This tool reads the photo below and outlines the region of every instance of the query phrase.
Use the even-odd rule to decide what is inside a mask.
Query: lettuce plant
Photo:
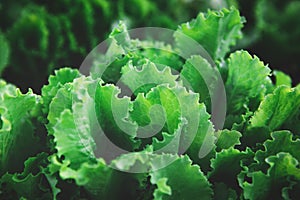
[[[287,73],[292,77],[295,84],[300,82],[298,75],[299,71],[299,62],[296,56],[300,54],[298,46],[300,35],[299,17],[300,9],[300,2],[296,0],[288,0],[284,1],[276,0],[255,0],[253,1],[237,1],[238,7],[242,15],[246,17],[247,21],[247,25],[245,27],[244,32],[246,36],[240,41],[239,45],[260,56],[260,58],[269,63],[272,68],[279,69]]]
[[[11,58],[19,58],[17,59],[9,59],[5,66],[7,67],[2,76],[7,80],[19,86],[24,92],[30,86],[35,92],[40,93],[41,86],[46,83],[48,77],[55,69],[67,66],[77,68],[88,52],[92,50],[96,45],[107,37],[113,23],[117,20],[121,19],[126,21],[126,23],[132,27],[151,26],[170,28],[176,28],[177,24],[185,21],[194,16],[201,10],[203,11],[213,6],[212,3],[202,2],[174,0],[165,2],[145,0],[143,1],[132,0],[128,1],[120,0],[116,1],[100,0],[74,0],[76,1],[64,0],[53,1],[27,0],[20,1],[12,0],[4,0],[0,2],[0,32],[5,33],[8,43],[11,48]],[[28,73],[26,75],[22,74],[25,68]],[[222,5],[227,5],[226,1],[222,1]],[[177,4],[175,10],[173,4]]]
[[[85,75],[76,69],[62,68],[49,77],[48,84],[43,87],[41,95],[36,95],[30,90],[23,95],[15,86],[1,82],[0,111],[1,120],[0,151],[1,160],[0,199],[177,199],[296,199],[299,194],[300,183],[299,158],[299,99],[300,91],[299,86],[292,88],[290,78],[282,72],[272,72],[258,57],[250,55],[246,50],[240,50],[230,53],[230,49],[242,36],[241,29],[245,20],[235,8],[200,13],[191,21],[180,25],[173,35],[175,43],[170,45],[150,38],[143,40],[132,38],[125,24],[120,22],[109,35],[110,41],[106,52],[94,55],[93,63],[89,63],[90,73]],[[210,59],[188,47],[187,38],[191,38],[207,50]],[[216,120],[214,105],[227,107],[223,121]],[[220,79],[226,96],[222,99],[219,83]],[[275,76],[275,82],[271,81],[271,76]]]

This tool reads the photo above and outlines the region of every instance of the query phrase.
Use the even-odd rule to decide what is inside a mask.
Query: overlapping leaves
[[[298,97],[299,87],[291,88],[289,78],[282,74],[276,73],[276,83],[272,84],[270,77],[270,69],[257,58],[244,51],[238,51],[230,54],[229,50],[239,36],[243,21],[236,9],[218,11],[210,11],[206,14],[199,14],[196,19],[181,26],[174,35],[177,47],[155,41],[142,41],[131,38],[124,24],[120,23],[111,33],[108,51],[102,55],[97,56],[92,68],[91,76],[84,76],[77,71],[66,68],[58,71],[49,78],[49,84],[42,89],[42,97],[35,95],[30,91],[24,95],[13,86],[0,81],[0,105],[1,127],[0,131],[1,163],[0,195],[5,195],[9,198],[45,198],[64,199],[70,197],[76,199],[190,199],[194,198],[209,199],[240,199],[294,198],[298,193],[294,191],[300,188],[298,119],[300,102]],[[210,118],[211,90],[215,88],[220,77],[224,80],[227,97],[227,102],[217,102],[227,105],[226,129],[216,130]],[[206,48],[212,59],[190,51],[186,61],[179,56],[185,49],[186,38],[182,38],[182,33],[186,33]],[[48,138],[43,138],[39,128],[42,123],[46,124]],[[210,62],[216,61],[216,67]]]

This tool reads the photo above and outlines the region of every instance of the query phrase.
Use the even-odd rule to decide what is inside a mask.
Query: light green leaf
[[[130,61],[132,62],[134,66],[140,66],[145,64],[145,59],[147,59],[154,63],[161,72],[167,66],[168,66],[178,72],[182,67],[182,59],[172,47],[162,42],[156,41],[141,41],[137,39],[131,39],[128,31],[126,26],[124,22],[120,22],[117,27],[115,27],[110,35],[108,43],[110,44],[106,53],[100,56],[96,54],[91,71],[94,78],[100,78],[106,82],[117,84],[117,83],[121,77],[121,72],[123,67]]]
[[[200,97],[200,102],[204,102],[207,107],[210,108],[211,102],[211,97],[213,94],[211,93],[213,90],[217,81],[218,76],[217,75],[218,71],[215,71],[215,67],[214,69],[209,62],[202,57],[197,55],[198,56],[193,56],[186,61],[180,74],[180,77],[183,82],[184,86],[192,90],[196,93],[199,93]]]
[[[78,70],[76,70],[68,68],[63,68],[59,70],[57,70],[55,71],[55,75],[50,75],[49,79],[48,80],[48,85],[43,86],[42,90],[43,106],[43,110],[44,114],[48,114],[49,110],[49,107],[50,103],[55,96],[59,89],[65,85],[66,83],[70,83],[71,82],[76,78],[80,77],[80,74]]]
[[[51,133],[54,137],[55,147],[57,150],[57,154],[60,158],[62,155],[65,159],[70,161],[70,167],[76,169],[84,162],[95,161],[95,156],[94,151],[96,147],[96,139],[101,133],[97,126],[98,124],[96,114],[94,98],[98,81],[87,77],[82,77],[75,79],[72,83],[67,83],[60,89],[58,91],[56,95],[53,99],[50,105],[50,111],[48,116],[49,122],[47,127],[50,135]]]
[[[76,169],[80,166],[83,162],[94,161],[95,157],[93,151],[95,147],[95,142],[94,142],[90,132],[81,132],[77,129],[73,114],[72,115],[71,111],[66,109],[61,114],[61,116],[57,123],[53,128],[54,132],[54,140],[56,144],[55,147],[57,150],[57,154],[59,157],[64,156],[64,159],[71,161],[70,167]]]
[[[251,123],[250,128],[257,127],[268,127],[270,131],[278,130],[284,123],[288,123],[289,120],[293,121],[292,117],[299,112],[300,102],[300,87],[292,88],[282,85],[275,89],[273,93],[266,96],[260,105],[258,109],[254,114],[254,115],[250,120]]]
[[[180,101],[181,96],[178,96],[176,92],[177,88],[172,88],[166,85],[159,85],[153,88],[145,97],[144,94],[139,94],[136,99],[133,103],[133,109],[131,113],[131,118],[139,124],[138,131],[138,136],[145,139],[144,142],[148,143],[152,141],[153,136],[160,138],[162,131],[173,135],[173,134],[178,127],[180,121],[180,117],[182,113]]]
[[[216,132],[217,141],[216,146],[217,151],[221,151],[223,149],[228,149],[237,145],[241,144],[240,141],[241,136],[242,138],[242,134],[239,132],[234,130],[230,130],[224,129],[225,130],[220,130]]]
[[[57,177],[53,176],[48,173],[46,173],[44,174],[51,188],[53,200],[56,200],[57,198],[57,196],[61,191],[60,187],[59,189],[57,185],[58,184],[58,180]]]
[[[223,59],[228,52],[230,51],[230,47],[235,44],[237,39],[242,38],[241,29],[243,26],[244,19],[240,15],[238,10],[234,8],[229,9],[223,9],[220,11],[210,11],[210,10],[206,13],[199,13],[197,17],[191,21],[181,25],[177,30],[174,35],[177,45],[181,52],[188,57],[195,54],[195,49],[190,49],[190,45],[186,45],[191,43],[191,39],[195,40],[196,42],[204,48],[215,61]]]
[[[243,189],[243,195],[245,199],[254,200],[261,200],[271,198],[273,199],[275,196],[276,195],[278,195],[278,190],[275,195],[274,192],[273,190],[273,195],[269,194],[268,196],[269,190],[269,186],[270,186],[272,182],[265,174],[260,171],[256,172],[251,175],[252,181],[252,183],[251,184],[246,182],[240,183],[240,184]]]
[[[49,123],[48,122],[47,127],[49,135],[53,134],[53,127],[57,122],[60,117],[61,113],[66,109],[72,110],[72,97],[71,90],[73,90],[73,88],[72,84],[68,83],[67,83],[59,89],[56,93],[54,97],[51,98],[51,101],[48,108],[45,108],[49,110],[48,112],[47,119]]]
[[[103,85],[102,86],[100,82],[96,89],[95,98],[96,113],[99,124],[104,133],[116,146],[128,151],[131,151],[139,147],[139,141],[135,139],[137,132],[138,125],[129,119],[129,112],[132,108],[132,103],[128,97],[119,98],[118,94],[122,91],[113,85]]]
[[[209,167],[209,161],[213,154],[214,154],[216,137],[214,135],[214,129],[212,124],[210,120],[210,116],[206,111],[205,105],[204,104],[200,104],[198,110],[198,115],[194,115],[195,119],[195,116],[199,116],[198,127],[197,132],[194,138],[192,143],[188,149],[187,153],[195,163],[199,164],[201,166],[202,170],[206,172]],[[190,135],[186,137],[191,137],[192,135],[188,132],[187,131],[186,135]],[[193,118],[190,118],[190,122]],[[187,125],[190,126],[190,124]]]
[[[42,149],[39,139],[37,135],[35,135],[35,126],[32,121],[31,111],[38,108],[40,99],[39,96],[33,94],[31,90],[27,94],[22,94],[20,90],[11,85],[6,85],[6,82],[0,82],[0,89],[1,93],[0,98],[0,115],[1,119],[0,136],[0,145],[1,149],[0,154],[0,175],[8,171],[12,173],[23,170],[23,162],[30,156],[32,156]]]
[[[260,102],[266,90],[266,85],[270,80],[268,77],[270,73],[270,69],[263,64],[256,56],[252,57],[248,52],[244,51],[238,51],[232,54],[231,54],[227,62],[228,68],[228,76],[225,84],[227,97],[227,110],[232,114],[241,114],[245,112],[247,108],[252,108],[256,109],[256,106],[250,105],[250,100],[253,99],[257,102]]]
[[[181,141],[180,140],[183,133],[184,133],[183,128],[186,126],[187,122],[186,120],[182,120],[179,125],[177,129],[173,134],[169,134],[166,132],[162,132],[162,140],[159,140],[155,137],[153,137],[152,142],[153,150],[154,150],[158,153],[172,153],[174,154],[181,153],[182,149],[180,149],[181,145]]]
[[[276,85],[277,87],[281,85],[285,85],[289,87],[292,87],[292,81],[289,75],[288,75],[281,71],[275,70],[273,72],[274,76],[275,74],[276,81]]]
[[[8,94],[12,96],[17,94],[17,90],[16,86],[15,86],[11,84],[7,84],[6,81],[5,81],[1,79],[0,80],[0,100],[3,100],[5,94]]]
[[[176,79],[179,77],[174,75],[171,72],[171,68],[167,67],[166,67],[161,71],[158,70],[155,64],[148,60],[145,60],[145,64],[143,64],[138,70],[138,67],[134,66],[133,65],[132,61],[129,61],[122,69],[122,75],[120,81],[121,82],[127,86],[131,91],[133,93],[136,95],[139,93],[146,93],[153,87],[157,85],[164,84],[169,84],[170,87],[174,87],[176,84]]]
[[[153,88],[145,97],[143,94],[139,94],[133,104],[133,110],[131,113],[131,117],[139,126],[138,133],[145,138],[152,137],[153,140],[149,139],[142,140],[144,145],[153,142],[155,151],[179,153],[183,153],[186,151],[193,159],[196,162],[207,155],[214,147],[214,143],[215,139],[214,134],[214,130],[212,124],[209,120],[210,116],[206,111],[204,104],[199,104],[198,94],[188,91],[182,86],[171,87],[164,85],[160,85]]]
[[[125,154],[124,154],[113,160],[112,161],[110,165],[111,166],[115,169],[126,172],[131,173],[129,172],[138,173],[145,173],[149,172],[150,168],[150,162],[151,160],[155,155],[152,154],[152,150],[150,151],[146,151],[137,152],[133,152]]]
[[[266,160],[266,162],[270,165],[269,174],[273,179],[280,179],[284,177],[291,176],[296,180],[300,181],[300,169],[298,168],[299,164],[298,160],[291,155],[291,154],[285,152],[281,152],[276,155],[268,157]]]

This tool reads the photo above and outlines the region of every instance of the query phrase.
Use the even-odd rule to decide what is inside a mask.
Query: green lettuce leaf
[[[231,147],[235,147],[236,145],[240,145],[240,139],[242,136],[243,135],[239,132],[235,130],[231,130],[223,129],[225,130],[220,130],[216,132],[217,141],[216,146],[217,147],[216,149],[217,151],[221,151],[223,149],[228,149]]]
[[[266,160],[270,167],[269,168],[267,174],[260,171],[250,172],[243,172],[252,179],[252,183],[241,181],[244,179],[239,179],[240,181],[240,185],[243,189],[243,194],[244,198],[253,200],[258,199],[280,199],[283,197],[285,188],[290,185],[289,179],[296,180],[299,184],[300,176],[299,177],[300,171],[298,167],[299,162],[292,156],[288,153],[282,152],[276,155],[268,157]]]
[[[109,38],[106,42],[108,43],[108,49],[104,54],[100,54],[96,52],[94,52],[96,55],[90,57],[92,64],[91,73],[93,77],[102,79],[106,82],[117,84],[121,76],[122,69],[130,60],[134,66],[140,66],[145,64],[145,59],[147,59],[154,63],[161,72],[167,65],[176,71],[181,70],[182,66],[182,60],[175,50],[171,46],[164,43],[163,42],[147,40],[141,41],[137,39],[132,39],[130,35],[124,22],[120,22],[113,30],[109,36]]]
[[[144,144],[154,144],[154,151],[162,152],[177,153],[181,154],[185,152],[190,155],[194,162],[201,163],[201,159],[205,157],[213,150],[215,138],[213,125],[210,120],[210,116],[206,111],[205,104],[199,104],[199,98],[198,94],[188,91],[184,87],[178,86],[174,87],[170,87],[166,85],[158,85],[145,95],[143,94],[139,94],[133,103],[133,109],[130,115],[133,120],[136,121],[139,126],[138,131],[138,136],[143,137],[142,142]]]
[[[270,73],[270,69],[263,64],[256,56],[252,57],[248,52],[244,51],[238,51],[230,55],[227,61],[228,69],[228,76],[225,84],[227,97],[227,110],[232,114],[241,114],[245,113],[246,109],[249,108],[255,110],[262,98],[266,91],[266,84],[271,81],[268,77]]]
[[[207,51],[212,58],[215,61],[224,59],[225,55],[230,51],[230,47],[236,43],[237,39],[241,38],[242,35],[241,30],[244,22],[244,18],[240,17],[239,11],[234,8],[229,9],[223,9],[220,11],[212,11],[210,10],[206,13],[199,13],[197,17],[189,22],[182,24],[177,30],[174,36],[178,47],[182,53],[188,57],[196,53],[195,50],[197,49],[190,49],[190,46],[185,44],[195,44],[190,40],[193,39]]]
[[[14,199],[18,198],[19,199],[23,198],[28,199],[37,199],[41,198],[46,199],[56,198],[56,194],[52,192],[48,182],[42,169],[42,167],[47,165],[46,159],[48,155],[45,153],[41,153],[36,156],[28,158],[24,164],[24,171],[20,173],[16,173],[12,174],[8,173],[4,174],[0,179],[0,191],[2,190],[0,197],[4,199]]]
[[[59,172],[60,177],[64,180],[69,179],[74,179],[77,186],[82,186],[87,191],[91,198],[95,199],[100,198],[106,198],[106,196],[108,192],[112,192],[112,190],[108,190],[108,187],[112,172],[112,169],[108,167],[103,159],[97,159],[96,163],[91,163],[83,162],[81,166],[76,170],[73,169],[69,167],[65,164],[62,164],[60,169]]]
[[[102,85],[100,82],[96,89],[95,98],[95,105],[97,118],[100,126],[104,133],[116,146],[128,151],[132,151],[139,148],[140,142],[137,140],[135,138],[137,134],[138,125],[134,122],[129,119],[129,112],[132,108],[132,103],[128,97],[119,98],[118,95],[121,92],[120,89],[113,85]]]
[[[290,76],[281,71],[275,70],[274,69],[273,73],[275,77],[276,81],[276,85],[277,87],[281,85],[285,85],[289,87],[292,87],[292,81],[290,77],[288,77]]]
[[[275,155],[281,152],[286,152],[290,154],[295,158],[295,159],[300,160],[299,151],[300,145],[300,141],[299,139],[295,140],[293,140],[293,135],[291,132],[287,131],[277,131],[272,133],[271,132],[272,139],[270,140],[266,140],[263,145],[264,145],[264,149],[262,150],[257,151],[255,155],[255,160],[259,163],[257,163],[262,171],[266,171],[266,164],[265,160],[267,157]]]
[[[202,57],[198,55],[196,55],[186,60],[186,61],[180,74],[180,77],[183,82],[184,86],[188,88],[193,90],[195,93],[199,93],[200,98],[200,102],[204,102],[208,109],[209,107],[210,109],[211,101],[211,97],[216,86],[215,86],[217,82],[218,77],[217,75],[218,71],[214,68],[211,65],[207,60]]]
[[[96,94],[96,88],[98,85],[99,80],[94,80],[89,77],[82,77],[74,79],[73,83],[67,83],[61,88],[60,88],[50,104],[50,111],[48,116],[49,122],[47,126],[49,133],[54,136],[55,147],[58,156],[66,161],[71,162],[70,167],[76,169],[84,162],[95,162],[96,157],[95,153],[96,147],[96,140],[103,135],[99,128],[99,126],[96,114],[96,107],[94,98]]]
[[[31,90],[27,94],[22,94],[20,90],[11,85],[7,84],[3,81],[0,81],[0,115],[1,119],[0,136],[0,145],[1,149],[0,156],[0,173],[1,175],[6,172],[12,172],[10,173],[18,172],[22,171],[23,162],[30,156],[32,156],[42,150],[42,144],[40,144],[40,137],[43,135],[35,132],[35,125],[33,121],[32,113],[35,109],[39,109],[40,96],[33,94]]]
[[[53,134],[53,127],[57,122],[60,117],[61,113],[66,109],[72,109],[72,96],[71,92],[70,92],[73,88],[71,83],[67,83],[61,88],[57,91],[56,95],[52,98],[48,108],[49,110],[47,117],[48,122],[47,126],[48,134],[51,135]]]
[[[141,67],[133,66],[132,61],[129,61],[126,65],[122,67],[122,75],[119,81],[127,86],[131,91],[133,93],[136,95],[139,93],[146,93],[153,87],[157,85],[164,84],[169,84],[169,86],[174,87],[176,84],[176,79],[179,77],[174,75],[171,72],[171,68],[167,67],[164,68],[163,71],[158,70],[155,64],[148,60],[145,60],[145,65],[144,63]],[[121,87],[122,89],[122,84]]]
[[[89,161],[93,161],[95,158],[93,151],[93,147],[95,144],[89,132],[81,132],[77,129],[75,121],[73,116],[70,110],[64,110],[61,114],[61,116],[56,125],[53,127],[54,131],[54,140],[56,144],[57,154],[59,157],[64,156],[64,159],[71,161],[70,167],[78,168],[83,162]]]
[[[286,127],[291,130],[295,128],[291,126],[298,120],[294,117],[299,113],[300,100],[299,95],[300,97],[300,87],[292,88],[287,87],[289,86],[282,85],[275,89],[273,93],[266,96],[260,105],[258,109],[254,114],[254,115],[250,120],[251,123],[250,128],[259,127],[267,127],[271,131],[277,130],[286,124],[291,125]]]
[[[166,167],[160,168],[159,165],[164,159],[164,158],[169,156],[172,157],[171,155],[162,155],[156,159],[153,163],[153,167],[154,171],[150,173],[151,179],[151,183],[157,185],[157,188],[154,192],[154,200],[169,199],[189,199],[197,197],[201,197],[201,199],[212,199],[213,192],[210,184],[205,176],[197,165],[192,165],[192,161],[190,160],[188,156],[182,156],[173,161],[168,165]]]
[[[245,151],[240,151],[236,149],[232,148],[228,148],[230,149],[224,149],[221,151],[216,153],[216,157],[211,160],[211,165],[212,169],[213,170],[208,173],[209,180],[212,182],[224,183],[229,187],[238,190],[239,188],[237,179],[238,175],[242,170],[243,169],[241,165],[243,161],[244,162],[252,159],[254,155],[253,156],[253,152],[249,149]]]
[[[73,81],[76,78],[80,77],[80,73],[76,70],[68,68],[65,68],[55,71],[55,75],[50,75],[49,79],[48,80],[48,85],[43,86],[42,91],[43,107],[43,111],[46,115],[49,111],[49,105],[52,100],[56,95],[56,94],[61,87],[67,83],[69,83]]]

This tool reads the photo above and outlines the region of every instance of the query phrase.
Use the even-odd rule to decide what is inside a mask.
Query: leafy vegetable
[[[208,8],[213,7],[213,4],[209,2],[193,2],[177,0],[173,0],[165,2],[144,0],[144,1],[131,0],[129,1],[120,0],[116,1],[100,0],[77,0],[73,1],[65,0],[60,0],[53,2],[33,0],[25,0],[21,2],[15,0],[11,1],[3,0],[0,4],[0,30],[4,33],[4,37],[8,39],[8,43],[11,48],[11,56],[9,60],[5,61],[7,67],[3,75],[7,80],[20,86],[24,92],[29,86],[36,92],[40,92],[41,87],[46,83],[48,75],[52,73],[55,69],[67,66],[75,68],[79,68],[80,64],[89,51],[105,39],[115,21],[123,19],[131,28],[149,26],[153,26],[171,28],[176,28],[178,23],[183,22],[196,15],[200,10],[204,11]],[[24,69],[28,72],[25,77],[23,73]],[[4,65],[0,64],[0,69],[4,69]],[[173,5],[177,5],[175,10]]]
[[[182,199],[296,199],[300,189],[299,152],[299,85],[293,88],[289,76],[279,71],[273,72],[261,61],[243,49],[231,53],[230,49],[241,36],[241,31],[244,21],[236,8],[229,8],[200,14],[190,22],[180,25],[173,35],[175,44],[155,40],[151,37],[141,40],[134,38],[123,22],[119,22],[109,36],[107,51],[93,55],[94,60],[89,63],[90,74],[84,75],[76,69],[62,68],[49,77],[48,84],[43,86],[41,95],[36,95],[30,90],[24,94],[16,87],[0,80],[0,199]],[[69,11],[62,15],[61,10],[46,8],[32,5],[25,10],[18,21],[8,33],[12,38],[19,34],[22,27],[35,27],[37,40],[34,51],[27,52],[37,56],[27,57],[34,60],[53,45],[57,48],[62,44],[79,45],[74,51],[80,54],[93,44],[94,18],[89,15],[94,5],[105,6],[112,5],[105,1],[95,1],[86,4],[79,0],[81,6]],[[49,15],[65,17],[74,22],[81,18],[85,19],[85,37],[68,36],[69,43],[63,37],[60,44],[48,43],[51,31],[56,26],[48,26]],[[129,10],[130,13],[138,13],[143,18],[153,11],[156,4],[152,2],[131,1],[141,6],[140,10]],[[195,50],[188,44],[188,36],[207,50],[207,54]],[[66,30],[78,35],[77,29],[66,21]],[[26,39],[20,38],[20,47],[25,47]],[[42,18],[38,18],[34,10],[40,12]],[[275,84],[271,80],[271,74],[275,75]],[[31,36],[30,28],[24,38]],[[66,5],[70,5],[70,1],[62,1]],[[62,54],[60,59],[67,58]],[[226,112],[222,109],[227,106]]]
[[[209,11],[205,14],[200,12],[197,18],[186,24],[182,24],[179,28],[179,30],[175,36],[180,49],[183,51],[185,51],[187,47],[184,39],[188,36],[195,40],[204,47],[204,48],[214,60],[218,60],[224,58],[230,47],[235,44],[237,39],[241,37],[241,32],[240,30],[243,26],[244,19],[240,17],[238,10],[233,9],[231,10],[224,9],[219,12]]]

